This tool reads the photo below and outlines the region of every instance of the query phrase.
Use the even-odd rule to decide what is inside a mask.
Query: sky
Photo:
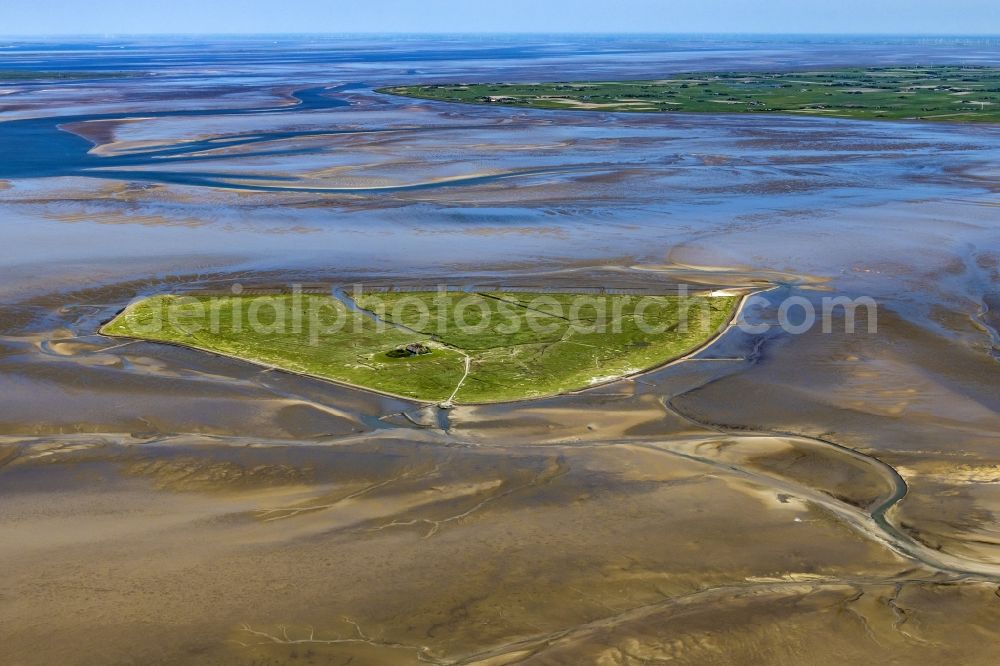
[[[943,2],[924,0],[88,0],[0,0],[0,34],[4,35],[294,33],[413,32],[503,32],[818,33],[951,34],[1000,35],[999,0],[950,0]]]

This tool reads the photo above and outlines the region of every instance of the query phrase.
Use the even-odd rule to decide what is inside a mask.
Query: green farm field
[[[779,113],[865,119],[912,119],[963,122],[1000,122],[1000,68],[964,66],[854,68],[774,73],[751,72],[681,73],[660,80],[527,83],[476,83],[383,87],[379,92],[440,101],[546,109],[630,112]]]

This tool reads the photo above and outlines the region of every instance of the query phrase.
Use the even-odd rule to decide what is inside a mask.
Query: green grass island
[[[770,73],[760,72],[680,73],[656,80],[529,83],[474,83],[413,85],[381,88],[378,92],[438,101],[545,109],[627,112],[776,113],[863,119],[909,119],[962,122],[1000,122],[1000,68],[985,66],[896,67],[846,68]]]
[[[740,297],[732,294],[696,295],[593,295],[558,293],[424,291],[354,294],[279,293],[270,295],[156,295],[133,302],[99,330],[102,334],[185,346],[263,365],[409,399],[442,405],[499,402],[538,398],[581,389],[642,372],[688,354],[714,339],[735,316]]]

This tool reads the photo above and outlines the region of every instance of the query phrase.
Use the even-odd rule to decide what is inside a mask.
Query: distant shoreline
[[[533,83],[480,83],[428,84],[377,88],[377,92],[412,98],[488,106],[558,110],[645,113],[770,114],[866,120],[905,120],[1000,124],[1000,67],[951,65],[836,68],[774,72],[725,72],[677,73],[663,79],[612,81],[576,81]]]

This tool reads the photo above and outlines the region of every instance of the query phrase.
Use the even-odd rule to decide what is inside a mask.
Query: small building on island
[[[398,347],[388,352],[387,355],[393,358],[401,358],[427,354],[431,353],[431,348],[423,343],[413,342],[400,347]]]

